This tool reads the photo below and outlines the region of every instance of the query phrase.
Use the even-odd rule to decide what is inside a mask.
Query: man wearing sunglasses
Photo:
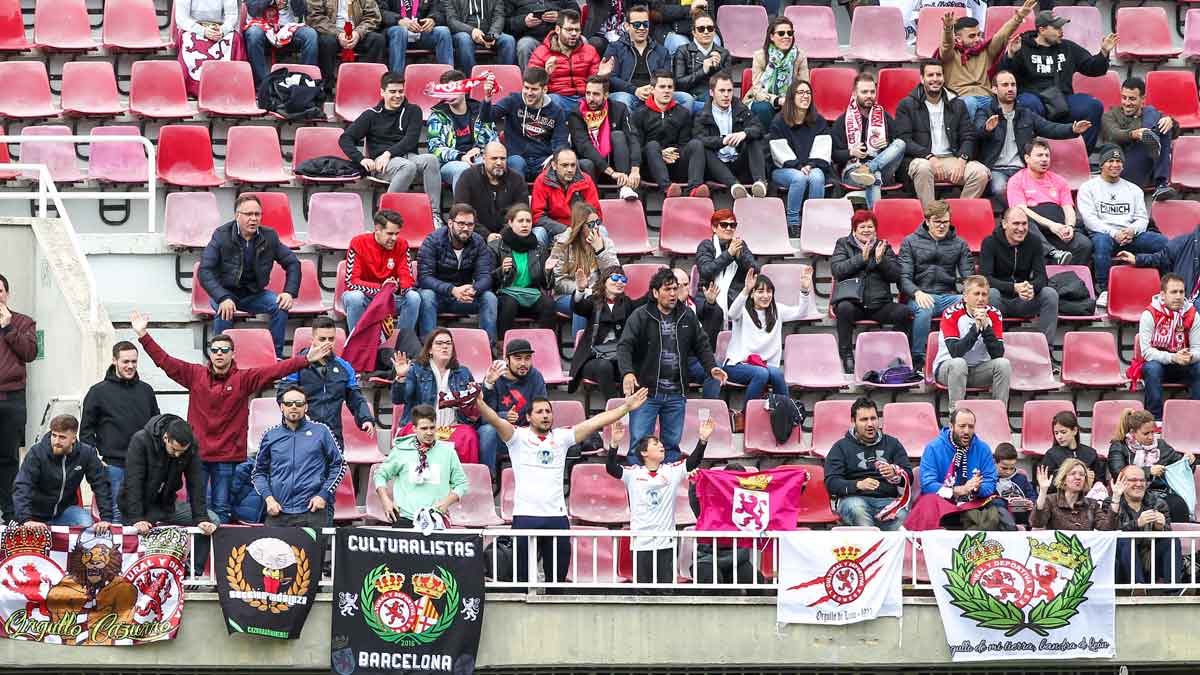
[[[328,427],[307,417],[308,402],[305,390],[296,384],[284,389],[279,398],[282,424],[269,428],[263,435],[255,461],[252,478],[255,489],[266,503],[266,526],[323,528],[330,525],[332,508],[337,488],[347,471],[341,450]]]
[[[606,59],[613,59],[613,66],[610,78],[612,93],[609,98],[623,104],[632,112],[641,106],[651,94],[653,73],[659,70],[669,70],[671,66],[671,57],[667,50],[650,36],[650,11],[644,4],[637,4],[628,9],[622,31],[618,39],[609,43],[604,54]],[[680,102],[690,104],[690,99]]]
[[[223,525],[231,519],[230,493],[236,464],[246,460],[250,399],[279,379],[323,359],[332,352],[333,342],[312,345],[306,356],[297,355],[270,365],[254,368],[239,368],[234,357],[234,340],[224,333],[210,338],[207,349],[209,360],[207,365],[186,362],[169,355],[148,332],[150,317],[135,310],[130,315],[131,327],[147,355],[170,378],[188,391],[188,422],[192,427],[203,463],[210,507]]]

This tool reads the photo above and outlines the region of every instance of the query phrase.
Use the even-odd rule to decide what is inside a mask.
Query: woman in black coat
[[[549,246],[541,244],[532,232],[533,226],[532,212],[528,204],[515,204],[507,211],[507,224],[501,232],[501,238],[488,244],[496,260],[493,272],[493,287],[498,300],[497,335],[504,336],[519,316],[536,319],[539,327],[554,328],[555,313],[553,298],[545,292],[553,288],[553,272],[556,262],[550,255]]]
[[[624,327],[627,317],[639,305],[625,295],[627,278],[621,266],[611,266],[602,270],[599,279],[589,293],[586,276],[581,273],[577,276],[572,308],[574,313],[587,319],[587,325],[580,338],[571,363],[569,391],[574,393],[582,379],[597,382],[606,400],[617,397],[620,393],[620,380],[616,357],[616,346]]]
[[[1190,453],[1181,453],[1156,436],[1156,423],[1153,415],[1145,410],[1125,409],[1121,414],[1110,445],[1108,456],[1108,469],[1114,481],[1126,466],[1133,465],[1142,468],[1147,485],[1147,490],[1164,499],[1169,508],[1171,523],[1185,523],[1192,520],[1184,498],[1172,491],[1166,479],[1166,468],[1182,460],[1194,465],[1195,457]]]

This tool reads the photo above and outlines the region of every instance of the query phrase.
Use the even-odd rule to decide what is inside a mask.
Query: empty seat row
[[[101,42],[97,44],[92,36],[92,31],[85,0],[36,0],[32,43],[27,39],[20,0],[3,0],[0,4],[0,52],[19,53],[35,48],[44,52],[77,53],[94,51],[101,47],[112,53],[122,52],[147,53],[165,49],[170,46],[161,36],[153,0],[104,0]]]

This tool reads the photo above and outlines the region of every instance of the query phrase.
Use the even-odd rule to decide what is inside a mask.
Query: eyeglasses
[[[232,352],[234,348],[226,346],[224,347],[218,346],[213,346],[208,349],[211,354],[227,354]]]
[[[456,226],[461,227],[465,227],[474,228],[475,223],[471,221],[457,220],[452,220],[451,223]]]
[[[238,211],[237,214],[242,216],[249,217],[261,217],[263,212],[259,211],[254,211],[250,212]]]
[[[609,280],[615,283],[621,283],[623,284],[628,282],[627,278],[624,274],[614,273],[610,275]]]
[[[715,25],[694,25],[694,31],[700,33],[708,33],[715,32]]]
[[[795,33],[792,31],[775,31],[774,34],[775,36],[784,37],[792,37]]]
[[[932,225],[943,226],[948,226],[952,223],[948,218],[943,220],[931,220],[928,222]]]
[[[432,346],[437,347],[453,347],[453,342],[444,340],[437,340],[432,343]]]
[[[648,21],[635,21],[630,23],[631,27],[636,30],[643,30],[649,28],[650,22]]]
[[[303,407],[307,405],[307,401],[285,401],[280,402],[282,406],[292,408],[298,408]]]
[[[717,224],[717,226],[722,229],[733,230],[738,227],[738,223],[735,221],[722,221]]]

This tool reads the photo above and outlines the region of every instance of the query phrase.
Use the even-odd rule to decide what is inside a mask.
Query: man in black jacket
[[[1048,283],[1042,246],[1036,239],[1029,236],[1029,218],[1021,208],[1011,207],[1004,212],[1001,224],[981,245],[980,271],[989,283],[989,303],[1006,315],[1018,317],[1037,317],[1038,328],[1046,337],[1048,345],[1053,345],[1057,329],[1058,313],[1058,294]]]
[[[151,418],[160,414],[153,387],[140,380],[137,369],[139,352],[133,343],[121,340],[112,348],[113,360],[104,379],[90,388],[83,401],[80,437],[81,441],[96,448],[100,453],[106,466],[113,496],[118,493],[123,480],[126,451],[131,438]],[[119,510],[114,510],[114,520],[122,523]]]
[[[609,99],[609,79],[601,76],[590,76],[586,82],[584,96],[584,109],[568,110],[568,127],[572,145],[579,157],[579,168],[599,183],[599,176],[603,175],[620,187],[620,197],[629,200],[638,200],[637,189],[640,183],[641,148],[639,140],[632,129],[630,110],[624,103]],[[607,145],[607,152],[602,152],[597,145]]]
[[[281,243],[275,230],[261,225],[262,204],[253,194],[242,194],[235,201],[235,219],[217,228],[202,254],[198,270],[199,282],[208,294],[214,311],[213,334],[220,334],[230,327],[236,311],[269,315],[269,325],[277,358],[282,358],[288,314],[299,291],[301,282],[300,262],[293,252]],[[283,292],[277,294],[267,288],[272,267],[277,262],[286,272]]]
[[[767,189],[764,158],[765,130],[750,109],[734,96],[732,79],[728,71],[721,71],[709,78],[710,100],[693,121],[693,137],[700,140],[705,150],[702,154],[691,158],[692,163],[704,163],[706,178],[730,186],[730,194],[734,200],[748,196],[765,197]],[[748,191],[742,181],[754,183]]]
[[[509,65],[516,63],[516,39],[510,34],[505,32],[505,0],[446,0],[443,4],[446,22],[451,31],[457,69],[470,75],[476,62],[476,52],[477,48],[493,49],[496,53],[495,63]]]
[[[673,52],[673,73],[677,90],[690,94],[695,100],[692,106],[692,113],[700,112],[708,98],[708,80],[715,73],[730,68],[730,56],[728,51],[716,42],[716,26],[712,16],[705,14],[698,14],[692,20],[692,28],[693,40],[683,43],[673,51],[668,43],[668,50]],[[697,5],[693,2],[692,9]]]
[[[482,161],[461,174],[454,187],[454,203],[467,204],[474,208],[477,219],[475,231],[488,242],[500,238],[500,232],[506,225],[505,215],[509,207],[518,203],[529,203],[529,190],[523,176],[507,166],[508,151],[505,145],[497,140],[485,145]]]
[[[523,73],[533,52],[556,26],[560,9],[578,9],[579,5],[573,0],[506,0],[507,32],[517,38],[517,64]],[[592,18],[589,14],[589,26]]]
[[[51,525],[82,527],[93,527],[97,533],[103,534],[113,520],[113,500],[108,477],[96,448],[78,441],[78,421],[72,415],[58,415],[51,420],[48,434],[28,450],[16,477],[13,494],[15,521],[26,526],[44,527]],[[101,518],[101,522],[95,522],[87,509],[76,504],[77,491],[85,476],[93,493]]]
[[[207,508],[204,485],[204,469],[196,448],[192,429],[184,420],[173,414],[164,414],[152,418],[132,438],[128,449],[125,479],[117,500],[127,522],[143,535],[156,525],[198,526],[206,535],[216,530],[217,515]],[[176,495],[186,481],[188,502],[176,502]]]
[[[927,340],[932,320],[961,299],[956,282],[974,273],[974,266],[968,244],[957,236],[951,222],[951,212],[948,203],[937,199],[924,208],[925,221],[915,232],[904,239],[899,252],[900,268],[899,288],[902,295],[909,298],[908,306],[914,313],[911,344],[914,371],[921,372],[925,364]]]
[[[654,88],[644,107],[635,113],[633,119],[634,131],[642,144],[644,162],[651,180],[660,186],[667,185],[666,197],[678,197],[685,193],[693,197],[709,197],[709,189],[704,183],[704,148],[701,140],[692,138],[693,114],[684,106],[679,106],[674,99],[675,83],[670,72],[659,71],[654,74]]]
[[[424,124],[422,111],[418,105],[405,101],[405,81],[403,73],[391,71],[382,75],[380,84],[382,99],[378,105],[363,112],[343,133],[339,140],[339,146],[351,161],[362,166],[372,179],[388,183],[388,192],[408,192],[419,170],[422,177],[422,185],[429,196],[435,227],[441,227],[441,183],[440,164],[435,155],[417,152]],[[365,138],[367,155],[360,150]]]
[[[910,177],[923,208],[935,200],[934,180],[962,186],[961,198],[976,198],[982,195],[988,184],[989,172],[986,166],[973,160],[976,149],[975,128],[964,103],[958,99],[948,100],[945,94],[943,67],[938,61],[927,61],[921,64],[921,82],[897,107],[895,122],[896,135],[905,141],[905,158],[901,163],[901,170]]]
[[[694,312],[678,303],[678,286],[673,270],[663,266],[649,281],[649,295],[654,300],[638,308],[628,317],[617,347],[618,366],[623,378],[623,388],[628,396],[642,387],[649,389],[649,400],[630,415],[630,447],[635,447],[640,439],[653,433],[656,420],[660,426],[660,439],[667,452],[666,461],[671,462],[680,458],[679,444],[684,427],[687,368],[691,356],[697,356],[705,370],[723,386],[727,378],[725,372],[716,365],[709,341]],[[630,461],[638,462],[636,454],[630,453]]]
[[[898,439],[882,432],[877,405],[869,398],[858,398],[851,406],[851,429],[833,445],[825,459],[825,486],[830,496],[836,499],[837,512],[845,525],[857,527],[876,527],[885,531],[897,530],[902,526],[908,512],[908,498],[913,481],[912,469],[905,449]]]

